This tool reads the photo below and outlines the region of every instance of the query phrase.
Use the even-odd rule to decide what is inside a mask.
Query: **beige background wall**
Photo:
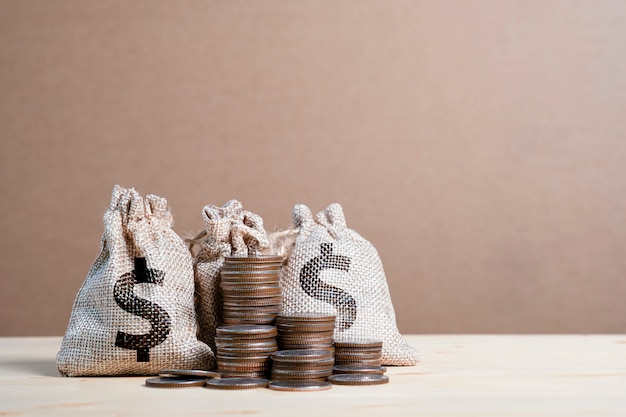
[[[60,335],[65,331],[72,301],[98,251],[104,213],[114,183],[168,197],[180,235],[192,234],[202,227],[200,213],[204,204],[222,204],[233,197],[264,217],[268,229],[289,227],[291,206],[301,201],[317,212],[331,202],[342,202],[349,225],[373,242],[381,254],[402,332],[626,332],[626,2],[617,1],[500,1],[156,1],[0,1],[0,69],[1,205],[0,335]]]

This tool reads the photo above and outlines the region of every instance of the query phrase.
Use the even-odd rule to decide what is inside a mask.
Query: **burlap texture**
[[[216,327],[221,324],[223,307],[222,300],[222,292],[220,286],[220,272],[226,256],[253,256],[265,253],[269,246],[268,236],[263,226],[263,221],[261,217],[243,209],[242,203],[236,200],[231,200],[222,206],[206,205],[202,211],[202,215],[205,227],[196,237],[190,240],[190,249],[195,253],[193,262],[195,279],[196,297],[195,303],[199,327],[198,338],[216,351],[214,339],[216,334]]]
[[[171,228],[173,221],[164,198],[148,195],[144,200],[135,190],[114,186],[110,206],[104,215],[104,231],[101,242],[101,250],[76,297],[67,330],[56,358],[59,372],[66,376],[113,375],[153,375],[166,368],[199,369],[212,369],[215,365],[215,357],[210,348],[196,338],[197,327],[194,308],[194,285],[192,259],[188,249],[182,240]]]
[[[384,365],[414,365],[419,362],[419,353],[408,345],[397,329],[394,311],[382,263],[376,250],[371,243],[347,227],[342,208],[339,204],[332,204],[314,218],[309,208],[303,205],[295,205],[292,214],[294,226],[298,233],[286,264],[281,271],[281,280],[284,313],[312,312],[337,315],[334,340],[355,341],[366,339],[383,340],[382,360]]]

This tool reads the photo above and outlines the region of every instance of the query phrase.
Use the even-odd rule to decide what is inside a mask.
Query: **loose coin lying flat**
[[[270,381],[269,388],[273,390],[284,391],[318,391],[327,390],[332,388],[332,384],[328,382],[324,381],[312,380],[284,380],[280,381]]]
[[[335,374],[328,377],[327,380],[333,384],[342,385],[378,385],[385,384],[389,382],[389,377],[385,375],[373,374]]]
[[[193,377],[186,379],[201,378],[207,379],[212,378],[220,378],[220,374],[218,372],[202,370],[196,370],[174,369],[167,369],[159,371],[159,376],[164,377]]]
[[[145,381],[146,386],[152,387],[167,388],[180,388],[198,386],[205,386],[207,379],[193,378],[171,377],[159,377],[155,378],[150,378]]]
[[[258,378],[222,378],[220,379],[215,379],[207,381],[206,386],[208,388],[216,389],[233,390],[239,390],[248,389],[268,387],[268,379]]]
[[[356,365],[338,365],[334,366],[333,371],[334,374],[383,374],[387,371],[386,367],[380,366],[367,366],[355,364]]]

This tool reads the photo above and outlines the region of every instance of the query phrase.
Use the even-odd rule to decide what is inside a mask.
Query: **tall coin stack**
[[[276,327],[268,325],[229,325],[216,328],[217,335],[215,339],[217,351],[216,355],[218,371],[223,378],[267,378],[271,367],[270,355],[277,351],[276,334]]]
[[[223,299],[223,326],[219,327],[215,338],[218,370],[224,378],[267,378],[271,367],[270,354],[278,350],[276,340],[277,330],[273,324],[277,315],[282,309],[282,296],[279,284],[279,273],[283,260],[282,256],[262,256],[234,256],[226,257],[220,273]]]
[[[376,367],[380,367],[382,362],[382,350],[383,342],[378,340],[357,340],[353,341],[335,341],[335,365],[356,365]]]
[[[257,256],[249,257],[232,256],[226,257],[220,273],[221,279],[220,285],[223,293],[223,324],[249,324],[253,325],[272,324],[278,313],[282,311],[282,295],[279,283],[279,273],[283,260],[283,256]]]
[[[277,339],[279,350],[302,349],[322,349],[334,351],[334,344],[333,337],[336,317],[333,315],[325,315],[313,313],[294,313],[287,315],[279,314],[276,318],[276,323],[278,334]]]

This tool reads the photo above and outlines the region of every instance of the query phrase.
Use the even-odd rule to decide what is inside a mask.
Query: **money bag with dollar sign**
[[[215,343],[216,329],[222,321],[223,310],[222,305],[222,292],[220,288],[220,272],[226,256],[257,256],[268,250],[269,244],[267,233],[264,228],[261,216],[243,209],[243,205],[240,201],[232,199],[222,206],[206,205],[201,212],[205,227],[197,236],[188,240],[194,259],[194,268],[196,283],[196,308],[199,326],[198,338],[209,345],[213,350],[217,351]]]
[[[290,253],[286,265],[282,268],[280,281],[283,295],[283,313],[323,313],[336,315],[334,341],[351,342],[374,340],[383,341],[382,360],[384,365],[416,365],[419,360],[419,353],[406,342],[397,329],[394,310],[381,260],[374,246],[355,231],[347,227],[342,207],[335,202],[314,217],[306,205],[296,205],[292,212],[295,233],[285,233],[278,239],[275,233],[271,238],[276,252]]]
[[[75,299],[68,327],[56,358],[58,371],[64,376],[127,375],[153,375],[166,368],[195,369],[212,369],[215,365],[215,358],[211,349],[195,337],[197,327],[194,306],[194,279],[191,255],[182,240],[171,228],[173,222],[166,199],[152,195],[142,198],[135,190],[115,186],[109,207],[104,216],[104,231],[101,242],[101,249]]]

